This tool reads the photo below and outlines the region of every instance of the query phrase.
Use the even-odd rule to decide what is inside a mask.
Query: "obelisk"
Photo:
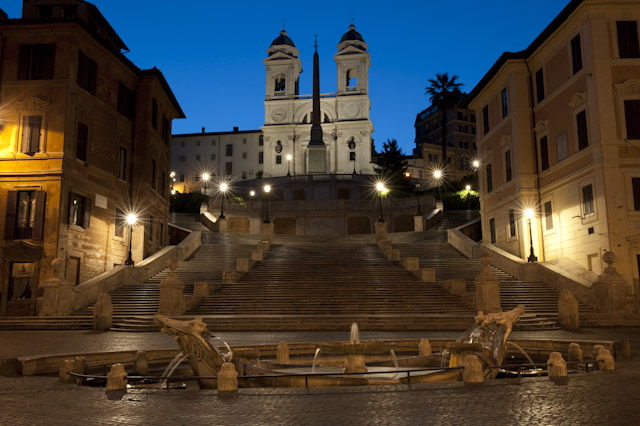
[[[308,145],[308,173],[326,173],[326,146],[323,140],[323,132],[321,124],[320,99],[319,70],[319,57],[317,51],[317,38],[314,46],[315,50],[313,62],[313,89],[312,124],[310,137],[310,141]]]

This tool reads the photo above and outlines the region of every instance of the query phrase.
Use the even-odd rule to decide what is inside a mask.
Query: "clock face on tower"
[[[286,112],[285,110],[281,108],[278,108],[274,110],[271,115],[272,119],[277,122],[280,122],[284,120],[286,116]]]

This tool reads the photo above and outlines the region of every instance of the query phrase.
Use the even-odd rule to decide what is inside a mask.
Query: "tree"
[[[376,173],[386,181],[388,185],[398,188],[401,188],[406,185],[407,180],[404,173],[407,171],[408,163],[400,147],[395,139],[390,139],[383,143],[383,151],[377,155],[376,160],[378,167],[375,168]]]
[[[428,79],[430,86],[425,88],[425,94],[430,96],[430,100],[435,107],[441,112],[441,135],[442,157],[442,162],[443,168],[447,163],[446,149],[447,133],[447,124],[446,111],[456,106],[460,101],[463,94],[460,89],[462,84],[456,81],[459,76],[453,75],[450,79],[447,73],[436,73],[436,79]]]

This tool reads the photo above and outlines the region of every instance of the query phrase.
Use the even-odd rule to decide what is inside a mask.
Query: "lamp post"
[[[271,190],[271,186],[267,184],[268,185],[264,185],[263,189],[265,194],[266,194],[266,206],[264,223],[270,223],[269,216],[269,195]]]
[[[441,187],[442,177],[442,171],[438,170],[436,170],[433,172],[433,176],[435,180],[436,180],[438,184],[438,189],[439,199],[442,203]]]
[[[385,190],[384,184],[382,182],[378,182],[376,185],[376,190],[378,191],[379,197],[379,203],[380,215],[378,219],[378,222],[384,222],[383,210],[382,199],[383,194]]]
[[[534,210],[529,208],[525,210],[525,216],[528,220],[529,229],[530,243],[530,254],[527,260],[531,263],[537,261],[537,257],[535,256],[534,251],[532,236],[532,225],[531,221],[534,216]]]
[[[470,210],[470,197],[471,185],[466,184],[468,185],[465,186],[466,192],[467,190],[466,196],[468,204],[467,209],[468,210]]]
[[[228,185],[225,183],[221,183],[220,186],[220,192],[222,193],[221,212],[219,218],[219,219],[223,219],[225,218],[224,213],[224,203],[226,196],[226,192],[228,188]]]
[[[474,169],[477,170],[480,166],[480,161],[478,160],[473,160],[472,164]]]
[[[254,203],[255,191],[253,190],[250,191],[251,203],[251,209],[253,209],[254,205]]]
[[[421,187],[420,183],[416,183],[415,186],[417,194],[418,200],[417,212],[417,216],[422,216],[421,203],[420,204],[421,198],[421,192],[419,191],[420,185]]]
[[[209,173],[206,173],[206,172],[202,174],[202,180],[204,183],[204,194],[207,195],[207,184],[210,178],[210,177]]]
[[[287,176],[291,176],[290,171],[290,167],[292,159],[292,155],[291,154],[287,154],[286,158],[288,166],[288,169]]]
[[[134,262],[132,258],[132,232],[133,228],[137,222],[137,218],[136,214],[131,213],[126,216],[126,221],[129,227],[129,242],[128,257],[126,261],[125,260],[125,265],[130,266],[134,266]]]

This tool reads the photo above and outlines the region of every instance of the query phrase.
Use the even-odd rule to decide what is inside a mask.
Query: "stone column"
[[[631,287],[627,282],[623,276],[618,273],[613,265],[617,256],[612,252],[606,252],[603,256],[603,260],[608,265],[603,273],[599,275],[592,288],[595,293],[595,298],[597,305],[597,311],[606,313],[637,313],[637,300],[631,291]]]
[[[388,232],[387,222],[376,222],[375,225],[376,242],[378,243],[378,242],[383,240],[387,240]]]
[[[177,275],[175,271],[178,265],[178,262],[174,260],[167,260],[167,266],[171,269],[168,275],[160,284],[160,297],[158,313],[165,315],[182,315],[185,309],[184,298],[184,285]]]
[[[502,311],[500,300],[500,282],[498,278],[489,267],[491,258],[487,256],[482,256],[480,260],[484,267],[475,280],[475,297],[476,309],[485,313],[500,312]]]
[[[560,293],[558,301],[558,322],[563,328],[572,330],[579,329],[579,307],[578,302],[572,292],[564,288]]]

